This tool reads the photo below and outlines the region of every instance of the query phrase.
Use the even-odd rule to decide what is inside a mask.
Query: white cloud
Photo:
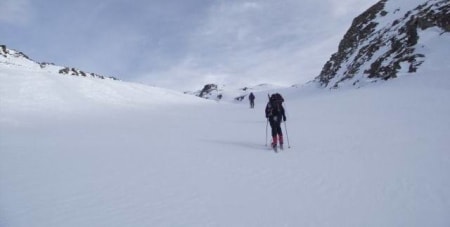
[[[220,2],[210,8],[202,24],[193,31],[189,39],[186,55],[186,60],[176,64],[166,71],[150,73],[149,77],[158,86],[187,89],[190,84],[199,87],[206,83],[246,84],[275,83],[281,85],[291,85],[297,83],[303,83],[312,79],[319,74],[322,66],[337,48],[339,41],[355,16],[362,12],[357,9],[347,9],[355,0],[342,0],[345,9],[335,13],[335,0],[328,2],[309,0],[300,1],[294,0],[275,1],[271,0],[251,1],[237,1],[230,0]],[[370,5],[366,0],[365,4]]]
[[[32,6],[30,0],[3,0],[1,1],[0,2],[0,23],[4,23],[18,25],[24,25],[28,24],[31,20],[33,13]]]
[[[353,0],[329,0],[329,2],[332,7],[330,8],[331,12],[334,17],[341,17],[353,12],[359,12],[361,13],[377,2],[378,0],[369,1]]]

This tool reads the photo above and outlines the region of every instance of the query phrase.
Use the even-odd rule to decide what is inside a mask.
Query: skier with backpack
[[[252,92],[249,94],[249,98],[248,96],[250,103],[250,108],[254,108],[254,104],[255,96]]]
[[[279,143],[280,147],[280,149],[283,149],[283,134],[281,128],[281,123],[282,121],[286,121],[286,117],[284,108],[283,108],[282,104],[284,100],[282,96],[278,93],[276,93],[271,95],[265,109],[265,115],[267,119],[270,124],[272,133],[272,143],[271,145],[273,149],[277,152],[277,143]]]

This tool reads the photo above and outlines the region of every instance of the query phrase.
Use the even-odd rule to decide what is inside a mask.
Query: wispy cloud
[[[343,1],[337,0],[328,0],[329,4],[330,4],[331,14],[333,17],[337,18],[356,12],[361,12],[361,13],[365,10],[370,6],[367,1],[353,0],[347,0]],[[376,3],[376,1],[372,1],[372,5]]]
[[[28,24],[31,20],[33,15],[32,4],[31,6],[30,0],[4,0],[0,1],[0,23],[9,24],[19,25],[20,26]]]

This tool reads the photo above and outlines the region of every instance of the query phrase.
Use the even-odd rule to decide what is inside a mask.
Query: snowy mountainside
[[[73,69],[63,73],[67,68],[44,63],[43,64],[35,62],[22,53],[13,50],[9,50],[3,47],[0,56],[0,108],[4,111],[35,111],[39,112],[52,111],[62,112],[75,111],[82,111],[89,112],[96,109],[100,109],[107,106],[119,108],[128,107],[151,107],[155,105],[162,106],[170,103],[172,104],[203,103],[201,99],[170,90],[117,80],[110,78]],[[68,72],[70,76],[64,75]]]
[[[264,144],[270,141],[270,129],[264,116],[265,99],[257,97],[255,109],[250,109],[248,105],[210,102],[188,95],[189,105],[179,105],[186,95],[167,95],[163,97],[175,100],[162,109],[162,102],[157,102],[149,108],[135,108],[127,102],[139,104],[140,96],[128,97],[141,88],[150,94],[154,90],[114,81],[35,74],[31,70],[0,69],[0,227],[94,226],[98,227],[149,226],[326,226],[374,227],[421,226],[448,227],[450,223],[450,156],[448,151],[450,130],[450,78],[447,69],[435,68],[427,61],[417,76],[403,77],[389,83],[382,82],[355,89],[323,90],[311,85],[279,90],[285,98],[288,119],[282,127],[291,148],[276,154]],[[72,111],[54,111],[58,101],[53,97],[64,97],[63,108],[90,104],[89,112],[97,105],[115,107],[97,109],[99,114],[87,115]],[[96,93],[111,89],[125,96],[120,103],[104,102],[108,92]],[[79,88],[87,95],[95,95],[95,100],[85,97],[80,100]],[[437,51],[429,50],[433,59],[442,58]],[[45,111],[45,115],[38,115],[27,108]],[[34,105],[29,99],[34,97],[39,103],[47,105]],[[199,108],[198,102],[206,104],[208,108]],[[51,89],[52,96],[41,96]],[[5,100],[13,101],[10,106]]]
[[[267,96],[266,86],[238,92],[254,91],[256,97],[254,110],[244,103],[212,102],[194,96],[136,84],[90,77],[63,76],[56,71],[48,72],[35,65],[23,66],[26,62],[0,65],[0,227],[94,226],[98,227],[149,226],[326,226],[374,227],[421,226],[450,227],[450,156],[448,151],[450,130],[450,89],[449,65],[438,64],[447,60],[449,51],[443,47],[442,38],[431,31],[424,31],[420,36],[431,44],[426,49],[427,59],[416,75],[399,78],[389,83],[376,83],[357,89],[324,90],[311,83],[303,86],[275,89],[284,96],[287,121],[282,124],[285,141],[292,147],[275,154],[266,144],[271,143],[270,130],[264,112]]]
[[[10,65],[29,68],[30,69],[34,69],[38,71],[40,68],[42,72],[58,73],[62,75],[80,76],[85,77],[90,77],[102,79],[107,79],[118,80],[114,77],[108,77],[93,73],[91,73],[71,67],[56,66],[55,64],[51,63],[44,62],[40,63],[33,60],[23,53],[12,49],[6,48],[8,47],[4,45],[0,45],[0,65]]]
[[[315,80],[324,87],[335,88],[349,85],[358,87],[367,83],[394,78],[407,74],[411,74],[417,72],[425,61],[429,61],[426,51],[431,44],[422,34],[434,33],[435,40],[442,44],[442,48],[448,49],[450,26],[450,1],[446,0],[381,0],[355,19],[340,43],[338,51],[332,55],[330,59],[324,66],[320,74]],[[447,60],[446,65],[450,64]]]

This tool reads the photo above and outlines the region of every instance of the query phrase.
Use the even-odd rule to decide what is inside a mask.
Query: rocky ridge
[[[101,79],[105,79],[118,80],[117,78],[100,75],[95,73],[91,73],[78,69],[71,67],[57,66],[53,63],[43,62],[42,63],[35,61],[30,58],[25,54],[16,50],[8,49],[6,45],[0,45],[0,64],[21,66],[34,68],[38,67],[43,70],[47,70],[54,71],[59,74],[63,75],[80,76],[85,77],[89,77]]]
[[[444,0],[412,1],[413,7],[409,8],[395,1],[381,0],[359,16],[354,19],[352,24],[340,43],[338,49],[325,64],[320,74],[315,79],[322,87],[331,88],[337,88],[344,85],[360,86],[364,84],[380,80],[386,80],[398,77],[399,70],[414,73],[426,59],[425,54],[421,53],[418,43],[420,32],[434,27],[442,34],[450,31],[450,1]]]

